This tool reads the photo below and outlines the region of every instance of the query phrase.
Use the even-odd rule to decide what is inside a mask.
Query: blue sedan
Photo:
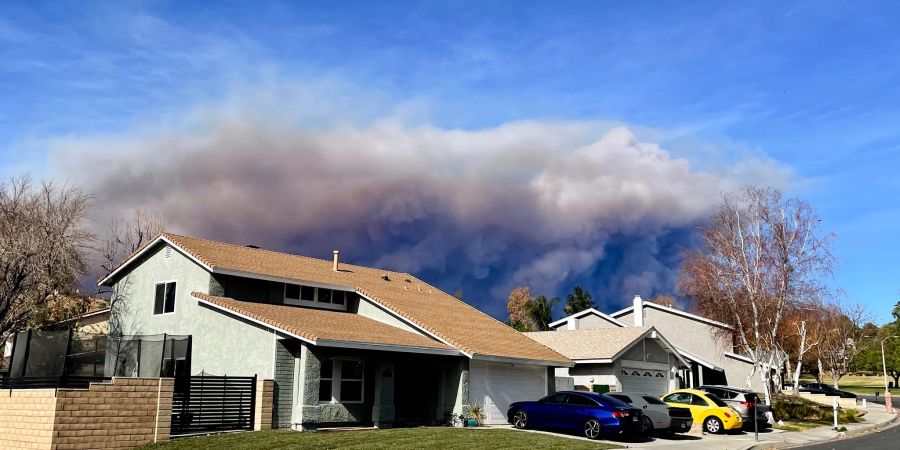
[[[508,421],[517,428],[550,428],[582,433],[587,437],[592,439],[624,433],[642,433],[643,422],[640,410],[609,396],[591,392],[565,391],[554,393],[536,401],[516,402],[510,405],[507,415]]]

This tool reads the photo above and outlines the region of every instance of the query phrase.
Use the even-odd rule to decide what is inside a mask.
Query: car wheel
[[[724,432],[724,427],[722,421],[716,417],[712,416],[705,419],[704,424],[704,430],[712,434],[718,434]]]
[[[518,429],[525,429],[528,425],[528,417],[526,412],[522,410],[517,410],[513,415],[513,425]]]
[[[584,433],[587,438],[594,440],[599,439],[601,435],[602,427],[600,423],[597,419],[590,419],[585,422],[584,427]]]
[[[642,419],[642,434],[649,435],[653,433],[654,431],[654,427],[653,422],[649,417],[645,415]]]

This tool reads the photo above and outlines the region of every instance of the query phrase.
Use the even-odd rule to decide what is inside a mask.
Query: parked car
[[[689,431],[693,422],[689,409],[671,407],[655,396],[630,392],[617,393],[608,393],[607,395],[628,404],[633,407],[641,409],[643,416],[645,434],[650,434],[656,431],[681,432]]]
[[[691,389],[680,389],[669,393],[662,397],[662,400],[671,406],[689,408],[694,422],[702,423],[704,431],[714,434],[741,428],[743,424],[740,414],[716,396],[699,390]]]
[[[525,401],[512,403],[507,413],[508,421],[517,428],[549,428],[581,433],[589,439],[593,439],[626,433],[631,434],[642,434],[643,428],[642,414],[640,410],[607,395],[590,392],[572,391],[565,391],[552,394],[536,401]]]
[[[799,389],[800,392],[806,392],[816,394],[823,394],[833,396],[838,396],[842,398],[857,398],[856,394],[839,390],[829,385],[821,383],[801,383]]]
[[[738,412],[741,416],[744,426],[752,428],[753,424],[753,411],[755,408],[756,414],[755,420],[758,426],[764,428],[770,426],[767,413],[770,411],[770,407],[762,402],[757,393],[747,389],[740,388],[721,385],[705,385],[698,388],[698,389],[716,396]]]

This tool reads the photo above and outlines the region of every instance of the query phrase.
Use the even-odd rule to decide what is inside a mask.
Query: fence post
[[[21,377],[27,376],[28,368],[28,362],[30,350],[30,343],[32,335],[32,331],[30,328],[26,333],[26,338],[24,355],[23,357],[24,359],[22,367],[22,372]],[[11,366],[12,368],[12,361],[10,361]]]
[[[250,402],[252,407],[251,411],[251,415],[249,431],[254,431],[256,427],[256,412],[258,407],[257,402],[258,395],[257,394],[258,383],[257,374],[254,374],[252,384],[251,392],[250,397]]]
[[[158,376],[160,377],[164,376],[163,375],[165,356],[165,350],[167,334],[165,332],[163,335],[163,343],[161,351],[160,363],[160,367]]]
[[[66,376],[68,371],[68,363],[69,355],[71,351],[72,342],[74,333],[74,329],[70,329],[68,332],[67,342],[67,346],[65,352],[63,356],[63,363],[62,370],[60,376],[61,378]]]
[[[137,342],[138,342],[137,357],[136,363],[137,373],[137,377],[141,377],[141,372],[140,368],[141,364],[141,359],[142,343],[143,339],[138,339]]]

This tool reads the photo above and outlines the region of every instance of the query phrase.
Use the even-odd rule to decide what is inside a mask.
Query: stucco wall
[[[153,250],[116,284],[116,299],[113,303],[110,326],[111,332],[132,335],[168,334],[193,336],[191,372],[196,375],[202,371],[217,375],[230,375],[251,376],[255,374],[262,378],[272,378],[274,374],[274,337],[272,331],[247,321],[238,320],[231,316],[200,304],[191,295],[191,291],[208,292],[211,278],[209,272],[173,248],[169,257],[165,257],[164,245],[159,245],[157,249]],[[169,314],[153,315],[156,283],[176,281],[175,311]]]
[[[356,309],[356,313],[360,315],[371,319],[380,322],[411,332],[418,334],[423,334],[420,330],[416,329],[392,315],[388,313],[381,308],[373,304],[365,298],[360,297]]]
[[[607,320],[593,314],[587,314],[581,318],[577,319],[577,329],[588,329],[611,328],[619,328],[619,326],[611,323]]]

